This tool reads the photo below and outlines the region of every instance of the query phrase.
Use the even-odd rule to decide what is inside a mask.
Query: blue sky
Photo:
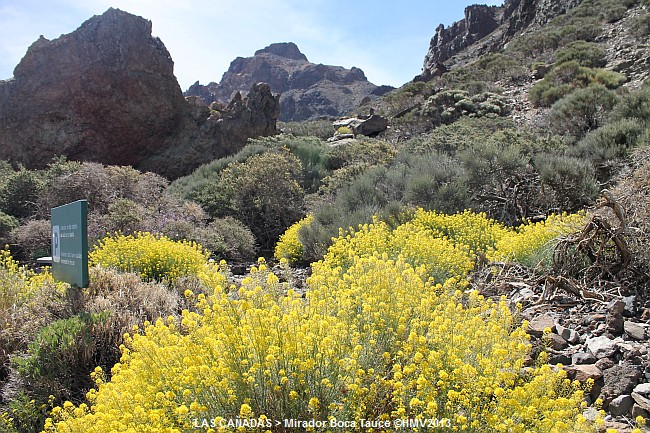
[[[355,1],[333,0],[56,0],[0,0],[0,79],[11,78],[14,69],[29,47],[41,34],[50,40],[72,31],[91,16],[100,14],[112,6],[153,21],[153,35],[160,37],[170,52],[175,63],[175,73],[183,90],[197,80],[204,84],[220,80],[233,58],[252,56],[255,51],[275,42],[295,42],[311,62],[361,68],[372,83],[401,86],[420,72],[430,39],[439,23],[447,25],[462,18],[464,7],[477,1],[421,0],[371,0]],[[480,2],[500,5],[504,1]]]

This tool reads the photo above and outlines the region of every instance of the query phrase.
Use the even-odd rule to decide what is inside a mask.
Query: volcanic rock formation
[[[253,57],[245,58],[239,57],[232,61],[228,70],[224,74],[220,83],[213,82],[203,86],[197,82],[186,91],[186,96],[198,96],[208,104],[214,101],[224,103],[229,100],[233,93],[248,88],[255,82],[268,82],[273,92],[281,92],[280,105],[280,121],[299,121],[322,117],[335,117],[350,113],[361,104],[367,102],[392,90],[390,86],[377,86],[369,82],[361,69],[354,67],[350,69],[311,63],[294,43],[276,43],[257,51]]]
[[[186,100],[173,73],[173,60],[161,40],[151,35],[152,22],[111,7],[102,15],[92,17],[73,32],[51,41],[41,37],[31,45],[25,56],[15,69],[13,79],[0,82],[0,158],[32,168],[39,168],[48,164],[54,156],[63,155],[70,159],[133,166],[139,169],[153,171],[173,178],[188,173],[200,164],[236,151],[243,146],[249,137],[274,134],[279,105],[277,97],[272,95],[268,86],[250,84],[246,90],[252,89],[248,97],[237,96],[228,107],[220,111],[214,111],[194,100]]]
[[[581,0],[506,0],[502,6],[471,5],[465,8],[465,18],[447,27],[440,25],[436,28],[435,33],[431,40],[429,49],[425,57],[422,74],[416,77],[416,81],[427,81],[445,72],[455,63],[452,58],[473,45],[478,45],[475,52],[469,53],[467,57],[474,59],[479,55],[500,50],[518,33],[532,25],[542,25],[580,4]]]

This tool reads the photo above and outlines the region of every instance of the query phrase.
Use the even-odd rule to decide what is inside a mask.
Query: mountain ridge
[[[361,69],[354,67],[347,69],[343,67],[311,63],[294,42],[282,42],[272,44],[255,52],[254,56],[245,58],[240,56],[233,60],[219,83],[213,82],[203,86],[197,81],[185,92],[185,96],[198,96],[208,104],[215,102],[224,103],[236,92],[248,87],[255,82],[267,82],[271,87],[272,91],[280,93],[280,121],[299,121],[325,117],[336,117],[350,113],[364,103],[369,102],[393,89],[389,86],[378,86],[369,82]]]

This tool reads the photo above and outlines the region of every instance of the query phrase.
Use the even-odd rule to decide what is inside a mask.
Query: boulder
[[[567,328],[561,325],[557,324],[556,329],[557,334],[559,335],[570,344],[577,344],[580,339],[579,333],[572,329]]]
[[[594,365],[571,365],[565,367],[569,377],[573,380],[578,380],[579,382],[584,383],[588,380],[591,379],[595,381],[603,376],[603,372],[598,368]]]
[[[529,322],[527,330],[528,333],[535,336],[541,336],[546,328],[550,328],[552,332],[556,328],[555,319],[551,315],[547,314],[543,314],[534,318]]]
[[[623,341],[621,338],[611,339],[606,336],[600,336],[596,337],[590,338],[586,340],[586,346],[591,353],[598,359],[608,357],[614,354],[617,350],[616,344]]]
[[[620,395],[611,401],[609,405],[609,412],[614,416],[619,416],[626,415],[630,410],[634,402],[633,398],[629,395]]]
[[[633,340],[642,341],[646,339],[646,327],[638,323],[630,321],[624,321],[624,330],[627,335]]]

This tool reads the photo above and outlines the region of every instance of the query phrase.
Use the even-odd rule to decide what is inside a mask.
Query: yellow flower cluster
[[[314,219],[312,214],[305,217],[288,228],[280,237],[275,249],[274,255],[277,260],[285,259],[290,262],[296,262],[302,260],[303,252],[303,247],[298,237],[298,233],[301,228],[312,223]]]
[[[172,283],[178,278],[190,275],[196,275],[203,270],[208,259],[209,255],[199,244],[183,240],[175,241],[160,235],[156,235],[146,232],[140,232],[127,236],[120,234],[109,236],[99,241],[98,245],[89,255],[89,262],[91,266],[99,265],[105,267],[112,267],[122,271],[138,273],[143,280],[167,281]]]
[[[0,251],[0,311],[5,312],[20,303],[28,302],[37,292],[48,286],[53,286],[56,292],[64,293],[68,284],[60,283],[55,283],[49,268],[45,268],[41,272],[37,273],[25,266],[21,266],[17,261],[13,259],[9,250],[6,248]]]
[[[494,303],[470,289],[465,277],[473,264],[472,250],[486,250],[500,241],[497,224],[470,213],[447,217],[420,211],[413,220],[394,229],[377,221],[336,240],[323,261],[314,264],[306,300],[286,288],[261,260],[234,293],[216,289],[211,297],[198,296],[197,313],[185,311],[179,324],[174,318],[145,324],[144,332],[126,336],[120,363],[113,368],[109,383],[99,369],[94,374],[98,389],[88,392],[88,405],[56,407],[44,426],[47,433],[114,432],[269,431],[270,420],[385,421],[390,427],[337,429],[314,427],[308,431],[397,431],[396,422],[406,419],[425,423],[418,431],[509,432],[513,433],[596,432],[598,425],[582,416],[583,390],[562,371],[543,365],[531,368],[523,363],[531,348],[525,331],[526,323],[518,327],[504,299]],[[483,227],[497,234],[472,234],[472,227]],[[235,419],[247,419],[247,427],[227,423]],[[439,423],[428,427],[425,420],[435,420]]]
[[[487,256],[491,259],[496,260],[515,261],[530,267],[541,265],[548,266],[559,237],[568,233],[579,231],[584,225],[588,217],[584,212],[573,214],[550,215],[546,220],[535,223],[524,224],[500,238],[496,244],[496,249]]]

